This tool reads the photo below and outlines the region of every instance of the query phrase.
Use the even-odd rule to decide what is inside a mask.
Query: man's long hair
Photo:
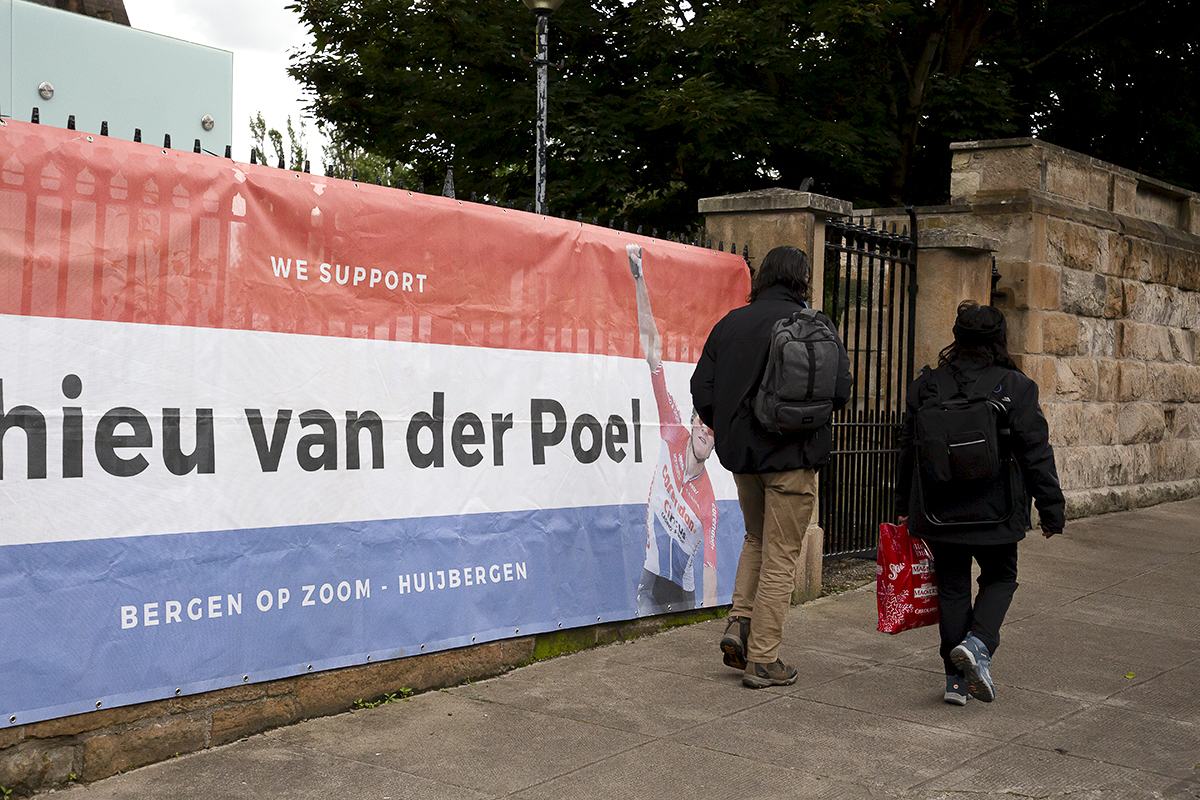
[[[803,300],[807,300],[810,273],[808,257],[802,250],[792,246],[781,246],[773,249],[764,257],[754,278],[748,301],[753,302],[763,290],[775,285],[783,285],[791,289]]]
[[[959,304],[953,329],[954,341],[939,353],[938,366],[949,366],[961,361],[971,361],[1013,369],[1017,368],[1007,349],[1007,330],[1005,318],[999,310],[991,306],[982,306],[973,301],[964,301]]]

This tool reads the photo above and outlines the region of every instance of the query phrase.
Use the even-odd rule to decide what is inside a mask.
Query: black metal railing
[[[819,495],[819,524],[825,531],[824,554],[830,556],[873,554],[878,544],[878,524],[894,518],[894,491],[898,460],[898,440],[904,407],[904,393],[914,374],[916,267],[917,245],[915,211],[908,209],[909,223],[897,234],[896,225],[875,227],[873,222],[835,221],[826,224],[824,280],[824,310],[837,326],[849,354],[855,381],[850,403],[834,417],[831,462],[821,473]]]

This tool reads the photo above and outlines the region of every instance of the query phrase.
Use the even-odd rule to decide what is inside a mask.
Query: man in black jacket
[[[969,695],[989,703],[996,696],[989,663],[998,646],[1000,628],[1017,587],[1017,544],[1030,528],[1030,497],[1038,508],[1041,530],[1046,537],[1062,532],[1065,522],[1065,504],[1057,473],[1046,420],[1039,405],[1037,385],[1017,368],[1007,350],[1006,323],[1001,311],[966,300],[958,306],[953,343],[940,352],[937,370],[924,369],[908,390],[897,484],[897,514],[912,536],[927,541],[933,556],[938,584],[941,651],[946,673],[945,702],[964,706]],[[990,481],[990,486],[976,487],[959,480],[944,488],[920,478],[920,455],[916,440],[916,420],[919,408],[943,399],[938,379],[950,391],[965,396],[982,382],[1004,428],[1000,441],[1003,458],[1000,478]],[[946,523],[949,516],[940,512],[939,505],[951,509],[959,519],[969,519],[972,508],[979,513],[979,521]],[[980,566],[979,591],[972,605],[971,574],[973,558]]]
[[[702,421],[715,431],[717,456],[734,477],[747,531],[738,565],[728,625],[720,644],[727,665],[744,670],[743,684],[751,688],[795,683],[797,671],[778,657],[784,619],[791,602],[796,564],[816,500],[816,470],[828,462],[833,437],[830,424],[804,434],[772,435],[757,421],[750,404],[764,372],[773,325],[804,307],[810,275],[806,254],[794,247],[778,247],[767,253],[754,279],[748,305],[731,311],[715,325],[706,342],[691,381],[693,404]],[[840,409],[849,399],[853,382],[846,350],[838,338],[839,353],[833,409]],[[832,321],[820,314],[819,319],[837,335]]]

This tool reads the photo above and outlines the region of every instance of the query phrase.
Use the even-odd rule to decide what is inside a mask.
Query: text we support
[[[318,279],[325,284],[335,283],[357,287],[365,282],[367,289],[373,289],[381,283],[388,291],[423,293],[427,275],[393,270],[384,271],[378,268],[369,268],[323,262],[316,266]],[[276,278],[289,279],[294,274],[294,280],[309,281],[309,260],[271,256],[272,270]]]

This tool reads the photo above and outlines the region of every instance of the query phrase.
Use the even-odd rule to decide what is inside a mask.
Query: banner
[[[487,205],[292,172],[6,120],[0,122],[0,546],[0,722],[9,725],[540,632],[730,601],[743,528],[732,479],[711,456],[711,433],[690,418],[689,379],[711,325],[748,295],[749,271],[734,255]]]

